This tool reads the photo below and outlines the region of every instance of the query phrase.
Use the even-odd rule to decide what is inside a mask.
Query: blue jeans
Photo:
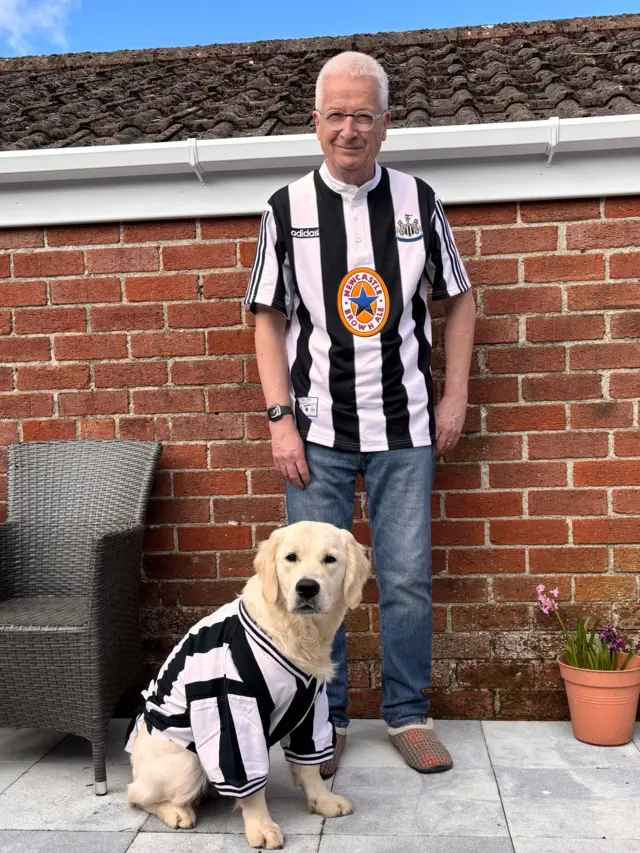
[[[430,686],[432,630],[430,501],[436,455],[432,446],[374,452],[353,453],[306,442],[306,459],[310,472],[310,483],[302,490],[286,482],[287,513],[289,524],[305,520],[327,522],[344,529],[351,529],[354,503],[356,474],[362,473],[367,493],[374,559],[379,592],[382,656],[382,716],[389,726],[398,726],[421,720],[425,715],[429,704],[422,691]],[[343,624],[335,639],[332,656],[337,665],[335,678],[327,687],[333,723],[340,728],[348,725],[346,638]]]

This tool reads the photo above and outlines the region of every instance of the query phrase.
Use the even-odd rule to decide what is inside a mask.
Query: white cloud
[[[17,54],[26,54],[34,51],[28,40],[34,37],[43,38],[55,48],[67,51],[66,26],[68,16],[72,8],[78,5],[79,0],[0,0],[0,38]]]

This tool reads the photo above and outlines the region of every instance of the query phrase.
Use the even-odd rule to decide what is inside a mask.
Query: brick
[[[220,219],[206,219],[201,221],[201,236],[203,240],[212,239],[234,239],[252,237],[257,237],[260,226],[260,217],[232,217]]]
[[[171,477],[169,471],[159,471],[155,473],[151,495],[153,497],[165,497],[170,496],[172,492],[171,485]]]
[[[159,465],[160,468],[175,469],[202,469],[207,467],[207,449],[205,444],[186,444],[182,445],[172,444],[168,444],[164,446]],[[173,494],[179,494],[175,490]]]
[[[528,462],[491,464],[489,468],[489,481],[492,488],[518,488],[560,486],[566,485],[567,481],[566,464],[558,462],[540,463],[526,461]]]
[[[570,599],[571,593],[571,580],[567,577],[552,577],[546,576],[539,578],[528,574],[512,578],[508,577],[494,578],[492,582],[495,601],[525,602],[535,602],[537,597],[536,587],[538,583],[542,582],[549,588],[559,588],[559,601],[566,601]]]
[[[475,329],[475,344],[506,343],[517,342],[518,338],[518,321],[514,318],[491,318],[485,319],[481,318],[476,320]]]
[[[575,345],[570,348],[570,367],[574,370],[640,367],[640,347],[635,343],[610,343]]]
[[[77,388],[76,389],[88,388],[90,383],[90,374],[89,367],[85,365],[39,365],[35,367],[24,367],[18,368],[17,379],[17,388],[21,390],[45,390]]]
[[[123,227],[123,239],[125,243],[165,242],[179,240],[195,239],[196,233],[196,226],[195,221],[183,220],[160,220],[156,221],[127,223]]]
[[[52,415],[53,411],[53,399],[51,394],[45,394],[3,394],[0,400],[0,408],[3,418],[23,418],[44,417]]]
[[[242,590],[244,584],[238,581],[228,580],[218,580],[214,581],[194,582],[180,585],[179,591],[180,603],[185,606],[194,605],[205,605],[218,606],[233,601]]]
[[[213,299],[235,297],[244,297],[247,288],[249,277],[249,272],[221,272],[217,273],[207,274],[203,276],[203,295],[205,299]]]
[[[529,548],[529,570],[533,573],[545,574],[552,573],[565,573],[569,574],[607,572],[608,566],[608,556],[606,547],[557,547],[553,548]]]
[[[237,416],[217,416],[209,414],[198,416],[174,416],[172,420],[171,433],[173,440],[183,441],[196,440],[213,440],[217,441],[228,439],[241,438],[243,434],[242,418]]]
[[[121,439],[153,440],[155,436],[154,419],[141,417],[121,417],[119,420],[119,435]]]
[[[501,285],[516,284],[518,281],[518,263],[517,259],[475,259],[465,261],[465,267],[469,278],[473,285]]]
[[[562,292],[560,286],[539,287],[522,286],[515,288],[496,289],[488,288],[483,295],[484,314],[492,315],[516,314],[520,316],[530,314],[536,314],[548,312],[558,312],[562,310]]]
[[[0,310],[0,335],[6,335],[10,334],[12,326],[11,311],[4,311]]]
[[[614,560],[614,567],[616,571],[627,572],[640,573],[640,547],[629,547],[619,548],[613,548]]]
[[[8,391],[13,390],[13,369],[9,367],[0,367],[0,391]],[[1,405],[0,408],[1,411]]]
[[[604,457],[608,454],[608,440],[606,432],[600,433],[580,434],[569,432],[555,435],[533,434],[528,437],[530,459],[554,459]],[[553,485],[551,482],[544,485]]]
[[[640,485],[640,461],[624,460],[602,460],[598,461],[582,461],[574,463],[574,485]]]
[[[71,420],[53,419],[49,420],[24,420],[22,424],[23,436],[24,441],[63,440],[75,439],[76,435],[75,421]]]
[[[217,570],[215,556],[182,554],[167,554],[160,556],[146,556],[144,561],[145,575],[148,579],[160,580],[216,578]]]
[[[564,405],[534,405],[528,406],[520,404],[515,406],[502,406],[489,409],[487,416],[487,431],[492,432],[507,432],[537,430],[564,430],[566,419]]]
[[[582,255],[556,255],[525,258],[524,265],[524,278],[526,282],[542,283],[549,282],[598,280],[604,278],[604,257],[601,253]]]
[[[164,385],[167,381],[167,368],[165,362],[155,362],[103,364],[96,364],[94,368],[94,379],[96,388],[127,388],[131,387]]]
[[[0,445],[4,445],[16,442],[18,441],[18,427],[17,423],[0,422]]]
[[[640,397],[640,374],[636,373],[629,373],[611,374],[610,379],[610,396],[614,398],[636,398]]]
[[[222,443],[210,445],[210,465],[211,469],[226,468],[239,468],[243,469],[263,467],[272,468],[273,464],[271,446],[268,442],[258,442],[246,443]]]
[[[518,436],[463,436],[453,450],[447,454],[448,461],[459,462],[518,459],[522,458],[522,437]]]
[[[125,279],[125,292],[128,302],[142,302],[175,301],[190,299],[197,299],[198,291],[198,279],[196,275],[174,275],[165,274],[158,276],[141,276]]]
[[[508,224],[515,223],[517,219],[517,206],[512,203],[500,203],[496,204],[468,205],[447,205],[446,210],[446,216],[451,226],[474,226]]]
[[[202,270],[216,268],[230,267],[235,265],[235,243],[215,243],[209,244],[197,243],[197,244],[166,247],[162,248],[163,269],[168,270]]]
[[[572,429],[607,428],[632,426],[634,417],[633,406],[631,402],[619,402],[601,401],[603,402],[576,404],[570,406],[570,421]]]
[[[485,255],[506,254],[515,254],[548,251],[556,251],[558,247],[558,228],[554,226],[538,227],[511,227],[505,228],[490,229],[481,231],[481,254]]]
[[[278,470],[257,470],[251,472],[251,494],[261,494],[278,495],[283,493],[285,480]]]
[[[432,543],[434,547],[456,545],[484,545],[484,525],[482,521],[454,521],[436,520],[432,522]]]
[[[629,308],[640,306],[640,289],[636,283],[613,283],[609,282],[604,284],[571,286],[567,288],[567,303],[569,311],[589,311],[602,309]]]
[[[251,411],[255,412],[262,411],[265,405],[262,389],[258,386],[254,387],[248,386],[240,386],[236,388],[218,387],[208,391],[209,411],[217,413],[222,412],[244,412]]]
[[[488,598],[487,585],[486,579],[478,578],[434,578],[433,583],[433,601],[437,603],[461,603],[486,602]]]
[[[252,561],[254,556],[252,552],[224,552],[219,555],[219,571],[220,577],[250,577],[254,572]],[[353,617],[353,611],[350,615]]]
[[[233,383],[241,383],[243,376],[242,360],[231,358],[207,358],[199,360],[187,360],[174,362],[171,367],[171,379],[173,384],[180,385],[203,385]]]
[[[183,471],[174,473],[174,495],[179,496],[207,496],[230,495],[244,495],[246,491],[246,477],[244,471]]]
[[[568,540],[568,530],[566,521],[558,519],[510,519],[490,521],[490,540],[493,544],[504,545],[543,544],[565,544]]]
[[[585,315],[579,316],[536,317],[527,319],[526,334],[528,340],[535,342],[601,339],[604,334],[604,315]]]
[[[202,332],[150,332],[148,333],[135,333],[131,335],[131,351],[133,356],[137,358],[144,358],[162,356],[168,357],[177,356],[204,355],[204,336]]]
[[[435,490],[458,489],[475,489],[480,488],[481,482],[481,472],[479,464],[462,464],[458,465],[447,463],[446,465],[438,464],[436,470],[434,488]]]
[[[36,248],[44,246],[44,232],[42,228],[9,228],[5,229],[0,229],[0,249],[9,249]]]
[[[575,600],[580,601],[606,601],[635,600],[635,579],[631,577],[588,577],[576,576],[575,581]]]
[[[87,323],[86,312],[84,308],[57,308],[48,307],[41,309],[23,309],[15,312],[14,331],[18,334],[51,334],[61,332],[85,332]]]
[[[216,523],[231,522],[256,522],[273,521],[280,522],[284,520],[284,499],[280,497],[239,497],[224,499],[214,499],[213,504],[214,518]]]
[[[14,277],[19,278],[25,277],[30,278],[62,276],[80,274],[84,273],[84,260],[82,251],[61,251],[43,251],[20,253],[14,253],[13,258]]]
[[[529,493],[529,515],[534,516],[607,515],[607,494],[605,490],[591,489],[567,489],[562,491],[555,490],[547,491],[533,491]]]
[[[109,439],[115,437],[115,421],[110,418],[94,418],[80,422],[80,437],[88,439]]]
[[[205,408],[204,393],[199,389],[158,389],[156,390],[140,390],[132,392],[133,411],[138,414],[204,412]]]
[[[248,414],[245,416],[246,430],[246,436],[249,440],[270,439],[270,432],[269,425],[263,415],[254,415]]]
[[[89,391],[73,393],[59,393],[59,410],[61,415],[91,415],[120,414],[128,412],[128,395],[126,391]]]
[[[253,355],[255,351],[254,336],[253,330],[236,330],[212,331],[207,333],[207,352],[211,355],[220,355],[243,354]]]
[[[92,307],[90,312],[91,326],[92,331],[115,331],[126,330],[159,329],[163,327],[164,321],[162,307],[154,305],[118,305],[114,306]]]
[[[153,271],[159,269],[159,258],[158,249],[154,247],[119,247],[106,249],[87,249],[87,272],[92,273],[120,273]]]
[[[10,268],[10,256],[7,254],[0,254],[0,278],[9,278],[11,273]]]
[[[466,230],[456,229],[453,233],[454,241],[459,252],[463,257],[474,256],[476,253],[476,234],[475,230]]]
[[[451,494],[447,494],[445,498],[445,511],[448,518],[480,518],[518,516],[522,515],[522,496],[511,492],[483,492],[477,493],[458,492]]]
[[[487,354],[487,370],[493,374],[549,372],[564,370],[565,353],[563,347],[503,347],[491,350]]]
[[[610,218],[640,217],[640,199],[636,196],[628,197],[613,197],[605,199],[605,217]]]
[[[103,360],[108,359],[127,358],[127,347],[126,334],[99,334],[67,335],[55,338],[54,349],[56,358],[60,360],[71,360],[75,361],[87,359]]]
[[[49,338],[45,337],[20,338],[12,337],[0,339],[0,362],[16,362],[45,361],[50,358],[50,343]]]
[[[610,258],[610,276],[614,279],[637,278],[640,267],[640,251],[634,252],[612,254]]]
[[[46,305],[47,300],[45,283],[40,281],[31,281],[33,282],[9,283],[0,283],[0,306],[11,308],[16,307],[38,305]]]
[[[600,248],[609,249],[640,245],[640,221],[626,221],[612,222],[603,221],[599,222],[581,223],[567,226],[566,238],[568,249],[589,249]]]
[[[595,544],[606,543],[614,544],[623,543],[636,544],[638,540],[638,531],[640,527],[640,519],[636,518],[576,519],[573,523],[573,537],[575,543]]]
[[[119,242],[120,234],[119,224],[112,225],[85,225],[63,226],[51,226],[47,228],[47,242],[49,246],[78,246],[115,243]]]
[[[178,529],[178,543],[181,551],[245,550],[251,547],[251,528],[246,525],[213,524],[202,527],[186,527]]]
[[[105,278],[85,278],[54,282],[50,283],[51,301],[54,304],[110,303],[120,301],[122,297],[119,278],[107,277]]]
[[[547,222],[592,219],[599,218],[600,213],[598,200],[576,200],[529,202],[520,203],[521,218],[523,222]]]
[[[640,456],[640,431],[636,430],[632,432],[623,432],[614,434],[614,452],[616,456],[627,457]]]
[[[516,573],[525,571],[525,549],[507,548],[503,549],[495,548],[462,548],[449,550],[448,557],[449,572],[454,575]]]
[[[615,338],[632,338],[636,339],[640,338],[640,311],[635,312],[626,313],[615,316],[611,318],[611,335]]]
[[[244,267],[252,267],[255,255],[257,244],[254,240],[249,241],[243,241],[238,244],[239,256],[239,264]]]
[[[490,637],[486,634],[464,632],[454,633],[445,632],[434,635],[433,654],[433,659],[464,659],[477,660],[490,657]]]
[[[612,507],[614,512],[622,514],[635,514],[640,516],[640,492],[636,489],[617,489],[613,491],[613,498]]]
[[[144,547],[145,551],[171,551],[174,547],[174,528],[170,527],[165,527],[161,528],[147,528],[145,532],[144,543]]]
[[[569,716],[565,690],[542,691],[527,690],[510,690],[500,691],[500,718],[508,720],[567,720]]]
[[[558,375],[531,377],[525,377],[522,381],[522,394],[524,400],[539,401],[553,401],[583,399],[597,398],[602,396],[601,383],[601,376],[595,375]]]
[[[457,683],[463,686],[479,688],[517,688],[530,685],[533,680],[534,672],[532,665],[519,662],[506,662],[496,661],[494,662],[479,662],[471,664],[462,663],[457,668]]]
[[[174,523],[189,523],[208,522],[210,518],[210,501],[206,499],[160,499],[151,501],[147,518],[147,523],[151,524]]]
[[[169,305],[167,311],[169,328],[207,328],[221,326],[237,325],[241,323],[240,304],[236,301],[231,302],[218,301],[210,303],[199,302],[187,304],[179,304]]]

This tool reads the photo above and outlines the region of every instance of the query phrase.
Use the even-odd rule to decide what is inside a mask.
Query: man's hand
[[[270,423],[273,459],[277,470],[296,487],[302,488],[309,483],[310,477],[304,454],[304,444],[291,415],[285,415],[281,420]]]
[[[466,415],[467,401],[466,396],[449,396],[445,394],[435,408],[436,432],[436,454],[443,454],[452,450],[459,440]]]

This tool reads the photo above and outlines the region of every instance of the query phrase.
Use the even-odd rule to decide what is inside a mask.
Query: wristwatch
[[[293,415],[293,410],[290,406],[275,404],[275,405],[267,409],[267,416],[270,421],[276,421],[280,420],[283,416],[289,414]]]

